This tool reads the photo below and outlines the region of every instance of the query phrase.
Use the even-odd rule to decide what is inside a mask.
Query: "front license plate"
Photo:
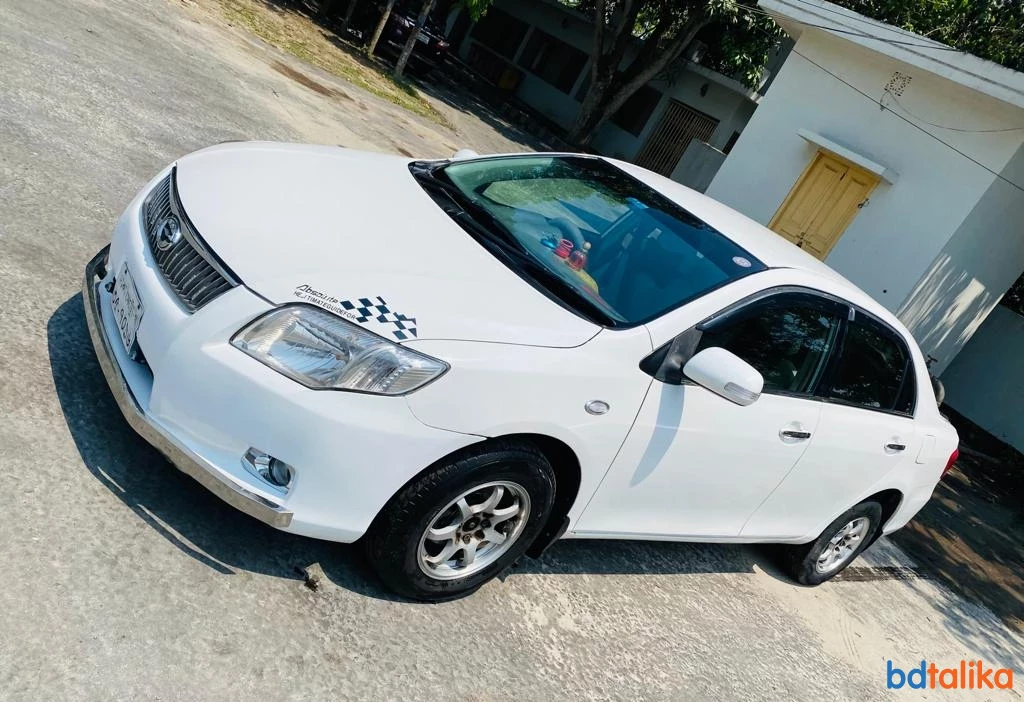
[[[136,341],[136,336],[143,312],[143,306],[139,295],[126,263],[125,262],[116,278],[111,300],[111,305],[120,336],[126,351],[131,354]]]

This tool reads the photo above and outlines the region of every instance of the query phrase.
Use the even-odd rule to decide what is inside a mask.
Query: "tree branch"
[[[598,57],[602,56],[604,52],[604,44],[606,33],[605,17],[606,15],[606,0],[596,0],[595,9],[594,55],[592,66],[597,66]]]
[[[645,65],[634,60],[618,82],[617,89],[608,102],[605,111],[607,115],[614,114],[633,93],[660,73],[685,50],[699,31],[711,21],[703,13],[688,20],[663,51]]]

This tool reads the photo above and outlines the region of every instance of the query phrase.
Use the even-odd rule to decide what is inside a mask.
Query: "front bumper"
[[[177,466],[230,505],[270,525],[292,533],[347,543],[360,539],[385,503],[421,470],[454,451],[482,438],[423,425],[413,414],[406,398],[333,391],[314,391],[296,383],[231,346],[230,339],[242,327],[274,307],[242,284],[233,288],[191,314],[182,307],[157,266],[141,226],[141,201],[166,170],[130,204],[115,226],[110,246],[88,265],[83,293],[90,334],[108,383],[130,425]],[[127,264],[144,307],[136,339],[146,363],[135,362],[125,351],[112,315],[107,284]],[[296,472],[289,490],[277,489],[248,470],[241,460],[249,448],[265,452],[291,465]]]
[[[198,482],[218,497],[237,509],[273,527],[284,529],[291,525],[293,513],[217,473],[200,457],[178,442],[167,432],[148,418],[134,396],[116,359],[115,354],[104,328],[98,288],[107,273],[109,246],[103,249],[87,264],[83,288],[85,314],[91,339],[101,368],[114,397],[127,422],[139,435],[165,455],[172,464]]]

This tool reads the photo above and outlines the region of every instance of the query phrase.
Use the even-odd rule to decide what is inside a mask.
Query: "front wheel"
[[[545,524],[554,502],[555,476],[546,457],[530,445],[516,443],[493,444],[455,456],[409,484],[386,505],[367,534],[366,549],[371,564],[388,588],[411,598],[436,602],[455,598],[472,592],[520,558]]]
[[[866,501],[853,507],[830,524],[812,544],[786,547],[787,567],[792,577],[802,584],[811,586],[818,585],[830,579],[846,568],[859,554],[871,544],[882,522],[882,506],[876,502]]]

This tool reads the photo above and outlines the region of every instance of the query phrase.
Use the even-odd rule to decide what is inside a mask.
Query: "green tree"
[[[588,87],[579,112],[569,134],[570,141],[586,147],[597,130],[642,86],[668,69],[702,32],[717,31],[719,36],[716,48],[725,40],[728,53],[719,57],[720,66],[734,69],[753,85],[759,79],[770,50],[782,33],[772,20],[762,14],[749,12],[754,0],[575,0],[565,0],[577,9],[590,15],[594,22],[593,48]]]
[[[1019,0],[831,0],[836,4],[864,15],[925,36],[961,50],[1020,71],[1024,71],[1024,3]]]
[[[474,22],[478,21],[482,18],[493,3],[493,0],[458,0],[455,4],[465,9]]]

